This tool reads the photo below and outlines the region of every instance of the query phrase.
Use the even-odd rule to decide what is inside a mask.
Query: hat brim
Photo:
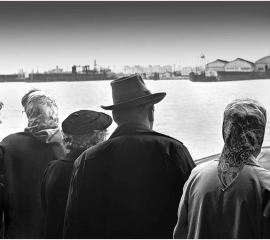
[[[102,106],[100,107],[106,110],[115,110],[124,109],[129,107],[133,107],[148,103],[151,103],[155,104],[161,101],[166,95],[165,91],[161,93],[157,93],[141,97],[124,102],[118,104],[107,106],[100,105]]]

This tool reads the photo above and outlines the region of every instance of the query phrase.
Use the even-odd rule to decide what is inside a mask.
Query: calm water
[[[194,159],[204,157],[221,152],[223,145],[222,132],[221,132],[224,109],[228,103],[237,98],[252,98],[262,103],[270,114],[270,80],[239,81],[235,82],[203,83],[196,83],[186,80],[178,81],[174,80],[162,81],[157,81],[145,80],[146,84],[153,93],[158,92],[167,92],[167,96],[160,103],[156,105],[154,130],[171,136],[183,142],[188,148]],[[83,109],[89,109],[97,111],[103,111],[111,115],[111,111],[105,111],[98,106],[103,105],[112,105],[110,81],[100,81],[98,82],[73,82],[27,83],[0,83],[0,99],[5,105],[1,112],[0,136],[0,140],[11,133],[22,131],[27,124],[26,114],[22,114],[21,99],[25,92],[32,87],[36,87],[49,92],[53,95],[58,105],[60,121],[61,123],[71,112]],[[270,125],[268,120],[265,139],[264,146],[270,146]],[[109,130],[110,135],[114,130],[117,124],[113,123]]]

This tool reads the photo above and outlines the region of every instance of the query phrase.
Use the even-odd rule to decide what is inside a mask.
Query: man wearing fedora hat
[[[64,238],[172,238],[174,227],[177,221],[177,211],[184,184],[195,165],[187,149],[181,142],[168,136],[153,131],[154,113],[154,104],[158,103],[165,97],[166,93],[150,93],[140,75],[120,78],[111,82],[113,101],[113,106],[100,106],[106,110],[112,110],[113,118],[118,127],[107,141],[85,151],[74,163],[65,217],[64,230]]]

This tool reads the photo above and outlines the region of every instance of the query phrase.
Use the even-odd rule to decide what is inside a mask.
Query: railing
[[[260,153],[256,159],[258,160],[261,166],[268,170],[270,170],[270,146],[263,146]],[[202,164],[202,163],[217,159],[220,157],[221,153],[219,153],[210,156],[195,160],[193,161],[197,164],[196,165]]]

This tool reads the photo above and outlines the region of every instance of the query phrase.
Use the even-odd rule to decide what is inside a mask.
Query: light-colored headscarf
[[[0,101],[0,111],[4,105],[2,101]],[[2,123],[1,119],[0,121],[0,125]]]
[[[28,119],[28,127],[24,129],[32,134],[41,141],[47,143],[61,143],[62,139],[62,135],[60,130],[58,126],[59,121],[58,116],[58,109],[54,99],[47,93],[40,90],[37,90],[32,92],[28,95],[26,100],[24,104],[24,108]]]
[[[224,190],[232,184],[234,180],[238,177],[239,173],[243,168],[245,164],[258,164],[255,158],[260,152],[264,137],[266,122],[266,109],[258,102],[251,99],[236,99],[227,106],[224,113],[223,130],[224,147],[219,160],[218,169],[218,175]]]

